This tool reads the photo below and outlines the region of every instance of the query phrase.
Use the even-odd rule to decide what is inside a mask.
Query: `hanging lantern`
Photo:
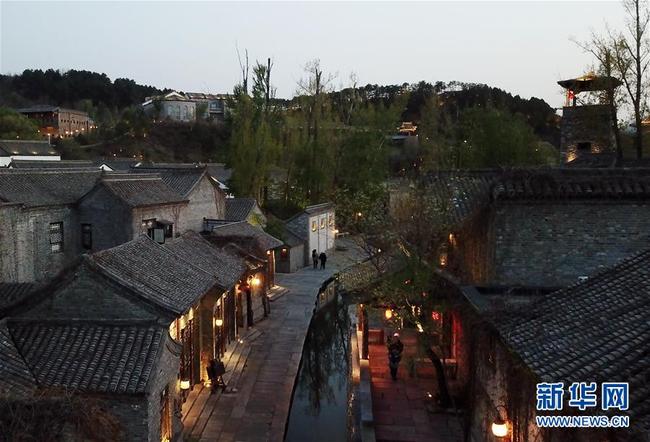
[[[189,390],[190,388],[190,381],[185,379],[180,381],[180,389],[183,390]]]
[[[432,310],[431,315],[432,320],[437,321],[441,320],[441,313],[437,311],[433,311]]]
[[[215,326],[220,327],[224,326],[223,325],[223,319],[219,318],[216,318],[215,321]]]
[[[386,309],[384,313],[386,319],[389,320],[393,317],[393,313],[392,309]]]
[[[261,282],[261,279],[257,277],[253,277],[251,280],[251,286],[256,287],[260,286]]]
[[[493,424],[492,422],[492,427],[491,427],[493,435],[500,438],[506,437],[508,434],[508,426],[506,422],[500,417],[499,416]]]

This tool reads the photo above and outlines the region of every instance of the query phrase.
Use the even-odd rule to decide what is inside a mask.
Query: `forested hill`
[[[81,70],[70,70],[63,72],[52,69],[44,70],[26,70],[20,75],[0,75],[0,106],[11,107],[15,108],[35,104],[49,104],[84,109],[90,107],[105,107],[113,111],[122,109],[143,102],[145,97],[164,92],[155,87],[138,84],[133,80],[125,78],[118,78],[113,81],[105,74]]]
[[[555,113],[555,109],[543,100],[535,97],[528,99],[510,93],[501,89],[483,84],[473,83],[465,83],[453,81],[431,83],[423,81],[415,84],[387,85],[370,84],[355,89],[361,101],[382,102],[388,107],[402,96],[408,95],[408,99],[401,117],[403,121],[412,121],[419,124],[427,102],[431,97],[436,96],[440,105],[450,117],[458,116],[465,110],[477,107],[491,107],[521,115],[532,128],[538,137],[555,145],[559,144],[559,120]],[[345,96],[350,94],[350,88],[333,93],[334,102],[345,101]]]

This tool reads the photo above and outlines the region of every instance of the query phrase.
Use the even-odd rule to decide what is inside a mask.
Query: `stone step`
[[[268,291],[268,297],[271,303],[279,299],[288,293],[289,293],[289,289],[285,287],[280,286],[276,286],[274,287]]]

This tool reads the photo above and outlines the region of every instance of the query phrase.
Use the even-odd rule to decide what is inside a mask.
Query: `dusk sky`
[[[582,74],[591,61],[570,39],[586,40],[592,30],[603,30],[605,21],[615,28],[622,28],[623,8],[619,2],[510,2],[400,3],[370,2],[356,3],[148,2],[14,2],[1,0],[0,4],[1,42],[0,69],[2,73],[18,73],[27,68],[83,69],[107,73],[110,78],[127,77],[141,83],[187,91],[220,93],[230,92],[240,76],[235,47],[249,50],[251,60],[265,60],[269,55],[274,61],[273,81],[281,98],[293,96],[305,62],[318,57],[326,71],[338,74],[333,87],[348,86],[351,71],[356,73],[360,83],[395,84],[425,80],[432,82],[454,80],[485,83],[525,97],[535,96],[543,98],[553,106],[562,106],[562,97],[556,81]]]

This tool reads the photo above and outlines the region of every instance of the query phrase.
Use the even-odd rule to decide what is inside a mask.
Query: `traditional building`
[[[266,227],[266,218],[258,204],[256,199],[252,198],[227,198],[225,202],[226,211],[225,216],[225,221],[236,222],[245,221],[253,225],[259,226],[263,228]]]
[[[56,150],[49,142],[45,141],[19,140],[0,140],[0,167],[9,167],[12,162],[27,160],[34,163],[42,164],[45,162],[57,162],[61,160],[60,154]]]
[[[646,350],[650,347],[650,330],[648,326],[650,309],[650,252],[643,251],[562,290],[553,293],[516,291],[503,291],[482,292],[470,287],[464,289],[465,295],[475,314],[466,317],[467,330],[472,334],[473,360],[470,427],[472,440],[490,440],[492,423],[500,420],[507,425],[509,441],[538,441],[565,440],[580,441],[607,440],[615,441],[646,440],[650,430],[650,390],[647,380],[650,375],[650,361]],[[542,429],[535,422],[536,415],[616,415],[629,417],[629,428],[594,429],[582,428],[565,429],[555,428]],[[562,383],[564,393],[559,402],[559,411],[536,411],[536,383]],[[604,392],[601,387],[603,382],[621,382],[629,384],[629,407],[603,411]],[[594,403],[584,410],[576,409],[571,400],[576,398],[568,389],[575,382],[595,382]]]
[[[559,81],[558,84],[566,90],[566,100],[562,115],[560,149],[562,155],[565,162],[569,163],[576,160],[581,160],[585,157],[602,154],[614,160],[615,146],[614,127],[618,123],[612,107],[607,101],[594,104],[587,102],[579,103],[579,94],[593,92],[611,92],[621,84],[620,80],[612,77],[605,77],[597,76],[592,73],[574,79]]]
[[[152,116],[155,120],[160,121],[169,120],[183,122],[191,122],[196,120],[196,102],[189,99],[181,93],[175,92],[170,92],[163,96],[153,97],[147,97],[142,104],[144,112]]]
[[[335,212],[334,205],[330,203],[325,203],[306,207],[302,212],[285,221],[286,228],[299,238],[305,242],[304,265],[310,265],[311,255],[312,251],[316,250],[317,254],[328,251],[334,248],[337,231],[335,221]]]

